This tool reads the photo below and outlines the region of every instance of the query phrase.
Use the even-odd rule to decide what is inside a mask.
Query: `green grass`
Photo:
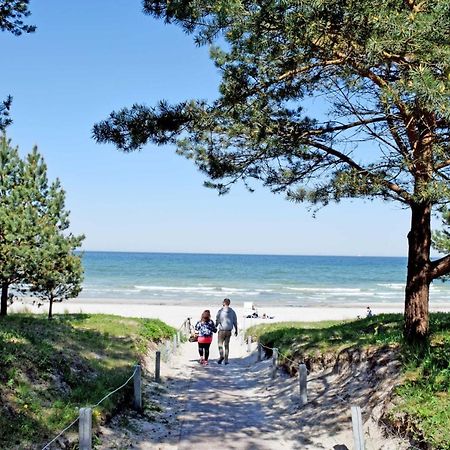
[[[402,338],[403,316],[396,314],[382,314],[369,318],[350,322],[280,323],[260,325],[251,328],[246,332],[268,347],[277,347],[282,354],[280,362],[288,365],[292,364],[289,360],[299,361],[305,357],[329,353],[335,354],[346,348],[359,348],[393,346],[398,347],[402,364],[403,376],[401,386],[397,388],[393,407],[390,413],[390,420],[403,428],[409,430],[419,442],[427,442],[433,449],[450,450],[450,313],[435,313],[430,315],[430,341],[426,348],[412,348],[405,345]]]
[[[95,404],[110,391],[119,386],[131,375],[134,366],[141,358],[150,342],[170,337],[176,330],[159,320],[128,318],[105,315],[59,315],[50,321],[40,316],[17,314],[0,318],[0,449],[40,448],[78,416],[77,407]],[[108,399],[95,411],[94,420],[112,412],[125,398],[131,387],[127,387]]]

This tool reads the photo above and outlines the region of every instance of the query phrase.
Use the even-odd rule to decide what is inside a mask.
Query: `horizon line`
[[[157,251],[135,250],[100,250],[86,249],[77,251],[86,253],[127,253],[150,254],[197,255],[223,255],[246,256],[292,256],[335,257],[340,257],[385,258],[407,258],[407,255],[373,255],[351,254],[305,254],[289,253],[291,254],[283,253],[261,253],[239,252],[204,252],[182,251]]]

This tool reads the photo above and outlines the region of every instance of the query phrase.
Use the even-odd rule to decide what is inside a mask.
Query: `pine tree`
[[[112,113],[109,118],[93,127],[97,142],[114,142],[120,150],[133,151],[148,143],[175,144],[179,153],[191,159],[211,179],[206,184],[224,193],[238,180],[244,180],[252,190],[251,180],[257,179],[274,192],[285,192],[290,200],[325,204],[345,198],[377,198],[397,202],[411,210],[411,227],[408,237],[408,266],[405,295],[405,336],[408,341],[425,342],[428,333],[429,283],[450,271],[450,255],[435,261],[430,259],[432,209],[449,201],[450,153],[450,4],[447,0],[416,1],[370,0],[351,1],[345,0],[212,0],[186,1],[144,0],[144,12],[178,26],[194,36],[198,45],[218,43],[211,47],[211,56],[222,76],[219,99],[209,104],[199,99],[172,105],[162,102],[156,107],[137,105]],[[311,100],[319,100],[325,111],[315,109]]]
[[[24,191],[21,186],[23,178],[24,165],[19,156],[17,148],[12,147],[4,135],[0,140],[0,278],[1,292],[0,315],[7,315],[8,290],[10,285],[19,281],[23,278],[26,271],[24,263],[26,261],[29,248],[25,236],[31,228],[30,216],[23,200]]]
[[[82,291],[83,271],[81,255],[74,253],[80,246],[85,236],[76,236],[67,232],[69,225],[69,213],[65,207],[65,193],[57,179],[51,186],[46,196],[43,223],[39,234],[40,240],[35,252],[31,273],[28,279],[29,289],[31,294],[49,302],[49,309],[48,318],[52,318],[53,303],[76,297]]]
[[[74,295],[78,294],[82,277],[81,258],[73,253],[80,244],[84,236],[75,236],[66,233],[69,226],[69,213],[65,209],[65,194],[58,180],[49,186],[46,163],[35,147],[23,161],[19,156],[17,148],[13,148],[9,140],[4,135],[0,141],[0,284],[2,289],[0,315],[7,315],[8,290],[12,285],[17,289],[30,286],[36,294],[40,287],[44,290],[54,285],[52,299],[63,299],[64,283],[71,286],[67,291]],[[66,273],[72,269],[74,273]],[[55,279],[59,281],[55,286]]]

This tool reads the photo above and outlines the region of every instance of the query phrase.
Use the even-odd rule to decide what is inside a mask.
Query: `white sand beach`
[[[95,313],[119,315],[129,317],[157,318],[175,327],[180,326],[186,318],[190,317],[194,320],[200,317],[202,310],[210,309],[213,316],[221,306],[221,302],[214,304],[200,301],[196,304],[183,305],[166,303],[162,304],[149,303],[144,301],[125,299],[121,300],[115,299],[92,299],[78,298],[59,303],[54,303],[53,314],[70,313]],[[365,318],[367,303],[362,302],[349,305],[330,306],[326,305],[314,307],[262,306],[257,305],[259,317],[265,314],[274,319],[250,319],[245,317],[250,311],[244,308],[243,302],[236,302],[232,301],[232,305],[238,316],[239,328],[246,328],[254,324],[293,321],[314,321],[355,319],[359,316]],[[39,308],[37,299],[33,305],[33,299],[26,299],[17,301],[9,307],[9,312],[18,312],[26,310],[30,312],[47,314],[48,310],[48,304],[42,304]],[[403,304],[370,304],[373,314],[388,313],[403,313]],[[430,311],[443,311],[450,312],[450,301],[446,304],[430,304]]]

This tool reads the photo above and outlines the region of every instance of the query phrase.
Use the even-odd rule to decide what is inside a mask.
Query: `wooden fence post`
[[[299,364],[299,381],[300,401],[300,405],[302,406],[306,405],[308,401],[307,396],[307,368],[305,364]]]
[[[155,360],[155,381],[159,383],[161,381],[160,376],[160,367],[161,357],[161,353],[160,351],[156,351]]]
[[[273,349],[272,362],[272,369],[271,378],[274,379],[276,378],[277,367],[278,353],[278,349],[276,348]]]
[[[251,346],[252,338],[253,337],[249,336],[247,338],[247,353],[250,353],[251,351]]]
[[[87,407],[83,408],[80,408],[79,413],[79,450],[92,450],[92,409]]]
[[[191,332],[191,318],[187,318],[186,325],[186,335],[189,336]]]
[[[260,342],[258,342],[258,346],[257,349],[258,351],[257,356],[258,354],[257,359],[257,360],[259,363],[262,359],[262,346]]]
[[[165,344],[165,352],[166,360],[168,361],[170,358],[170,354],[171,346],[170,341],[167,340]]]
[[[133,405],[135,409],[139,411],[142,410],[142,399],[141,378],[141,368],[140,364],[135,366],[135,371],[133,379],[134,383],[134,398]]]
[[[351,409],[352,422],[355,450],[364,450],[364,442],[363,429],[361,409],[359,406],[352,406]]]
[[[173,337],[172,341],[173,343],[173,352],[176,353],[177,349],[177,337],[176,333]]]

